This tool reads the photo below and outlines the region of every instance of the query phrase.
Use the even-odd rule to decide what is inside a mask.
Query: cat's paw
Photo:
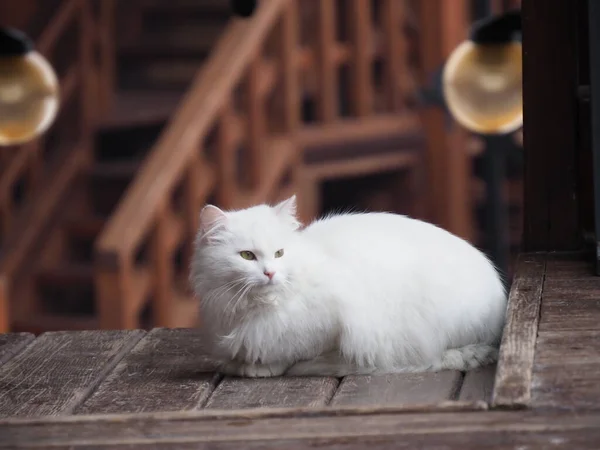
[[[257,378],[274,377],[283,375],[287,368],[287,365],[281,364],[248,364],[235,361],[231,361],[220,367],[220,372],[226,375],[242,377]]]

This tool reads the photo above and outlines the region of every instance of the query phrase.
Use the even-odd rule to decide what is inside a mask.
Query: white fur
[[[223,373],[243,376],[312,375],[342,375],[362,373],[433,371],[447,369],[466,370],[495,361],[506,308],[506,295],[498,274],[485,255],[463,240],[436,226],[403,216],[385,213],[347,214],[326,217],[299,231],[295,215],[295,196],[274,207],[262,205],[239,211],[224,212],[211,205],[202,210],[191,275],[192,284],[200,300],[202,325],[210,353],[221,362]],[[244,249],[254,252],[258,259],[249,261],[239,255]],[[284,249],[284,255],[276,259],[275,252]],[[264,273],[275,272],[272,282]]]

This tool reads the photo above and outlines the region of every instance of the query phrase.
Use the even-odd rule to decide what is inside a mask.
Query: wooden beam
[[[494,412],[401,414],[383,413],[350,415],[337,413],[333,408],[328,415],[306,412],[300,415],[280,415],[272,410],[267,414],[258,414],[247,411],[200,413],[129,414],[20,420],[11,419],[0,422],[3,439],[2,444],[6,448],[37,446],[41,447],[84,448],[89,447],[146,449],[207,448],[232,449],[236,448],[293,449],[322,447],[352,450],[368,448],[372,449],[407,448],[430,448],[461,449],[481,448],[483,441],[488,448],[515,448],[544,449],[564,443],[570,448],[595,449],[600,438],[600,413],[593,411],[573,413],[521,411],[517,412],[498,411]]]
[[[516,269],[516,273],[508,302],[507,314],[501,346],[492,399],[493,407],[512,408],[520,408],[527,407],[531,398],[531,387],[534,356],[539,320],[546,262],[545,254],[524,254],[519,257]]]

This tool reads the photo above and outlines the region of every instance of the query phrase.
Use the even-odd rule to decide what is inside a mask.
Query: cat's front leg
[[[220,372],[226,375],[242,377],[259,378],[282,376],[288,367],[288,365],[283,363],[263,364],[250,364],[238,361],[231,361],[220,366]]]

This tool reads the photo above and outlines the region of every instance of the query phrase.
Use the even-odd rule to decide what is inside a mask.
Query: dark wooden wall
[[[590,169],[589,122],[585,102],[577,95],[585,81],[580,68],[585,69],[587,56],[587,46],[583,44],[585,36],[585,20],[580,20],[585,14],[585,1],[543,0],[522,0],[524,58],[523,67],[525,174],[523,250],[527,251],[548,250],[573,250],[582,248],[584,231],[590,227],[591,198]]]

